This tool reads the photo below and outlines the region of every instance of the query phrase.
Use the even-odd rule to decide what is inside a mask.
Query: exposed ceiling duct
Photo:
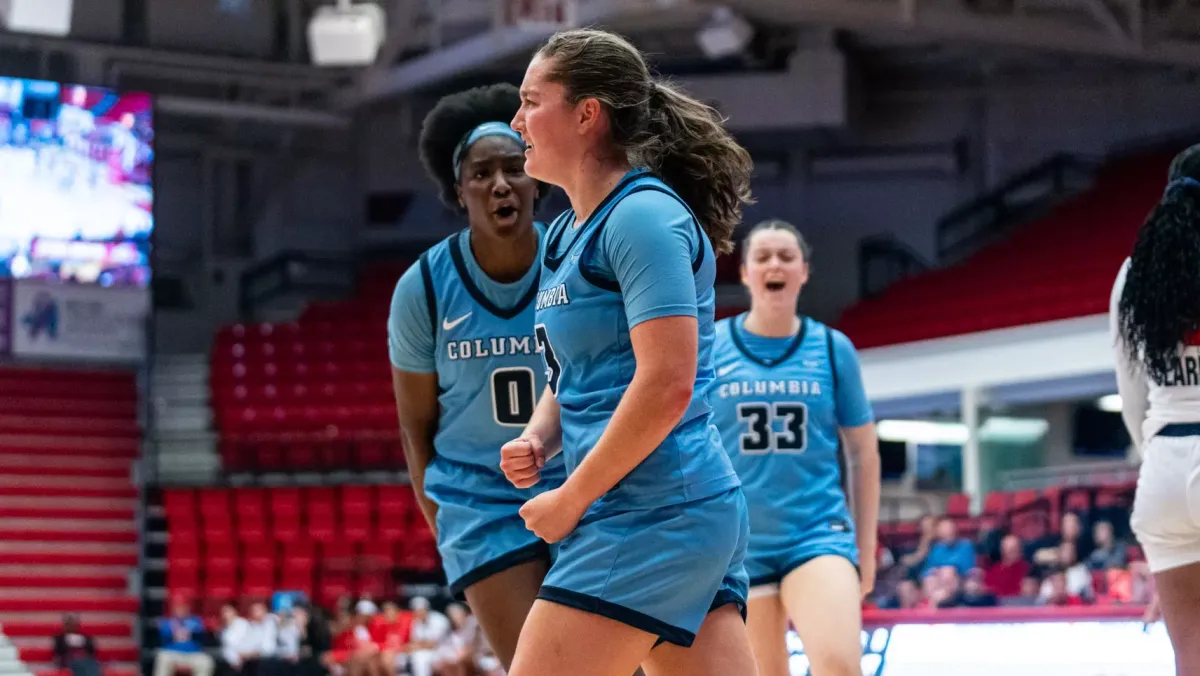
[[[368,104],[418,90],[457,76],[494,65],[500,61],[531,52],[554,32],[555,28],[545,25],[515,26],[501,26],[401,63],[391,68],[370,73],[354,87],[340,94],[336,101],[340,108]],[[606,25],[618,20],[625,21],[674,13],[676,22],[680,13],[698,13],[702,10],[690,0],[586,0],[578,3],[574,16],[578,26]]]
[[[899,34],[926,41],[955,41],[1053,53],[1067,53],[1160,65],[1173,65],[1200,69],[1200,41],[1179,37],[1175,29],[1196,13],[1180,1],[1167,9],[1147,0],[1134,0],[1120,5],[1099,0],[1025,0],[1018,2],[957,2],[926,0],[723,0],[720,4],[760,25],[780,27],[820,27],[873,34]],[[551,32],[548,28],[493,27],[493,29],[388,68],[382,63],[356,87],[337,96],[339,106],[363,105],[406,94],[473,71],[483,70],[530,51]],[[578,0],[578,25],[628,26],[633,33],[653,34],[669,22],[678,25],[680,15],[705,16],[709,10],[682,0],[668,12],[661,10],[664,3],[645,0]],[[466,12],[463,0],[445,0],[445,11],[431,19],[443,32],[453,20],[479,26],[479,12]],[[646,20],[635,25],[629,19],[640,16]]]

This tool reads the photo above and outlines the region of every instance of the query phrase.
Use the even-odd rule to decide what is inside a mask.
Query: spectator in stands
[[[929,571],[925,578],[926,585],[925,590],[927,607],[934,608],[947,608],[961,605],[961,582],[957,567],[950,565],[945,565]]]
[[[970,541],[958,536],[957,527],[953,520],[947,517],[943,517],[937,521],[936,530],[936,539],[929,548],[929,553],[925,561],[921,575],[925,576],[936,570],[946,566],[953,567],[956,571],[958,576],[963,576],[975,566],[975,550],[973,545]]]
[[[1002,605],[1012,607],[1029,607],[1036,606],[1041,604],[1040,592],[1042,582],[1035,576],[1031,574],[1022,579],[1020,583],[1020,591],[1019,595],[1012,597],[1006,597],[1001,599]]]
[[[1022,587],[1022,581],[1029,575],[1031,568],[1030,563],[1023,558],[1023,547],[1019,538],[1014,535],[1007,535],[1001,540],[1000,549],[1000,560],[989,567],[986,572],[984,580],[986,587],[997,596],[1003,598],[1020,596]]]
[[[919,539],[917,544],[912,550],[904,552],[901,556],[899,563],[905,569],[907,574],[916,578],[924,566],[936,536],[936,519],[931,515],[924,515],[919,522]]]
[[[334,616],[330,626],[331,632],[336,636],[352,628],[354,624],[354,605],[353,600],[348,597],[342,596],[336,602],[334,608]]]
[[[1058,565],[1061,544],[1065,541],[1074,543],[1076,556],[1085,558],[1091,554],[1091,547],[1084,535],[1082,516],[1073,512],[1065,512],[1062,517],[1059,532],[1050,534],[1033,542],[1030,547],[1032,553],[1029,557],[1036,566],[1054,566]]]
[[[348,622],[341,624],[343,629],[334,639],[333,649],[326,656],[326,665],[335,673],[344,673],[348,676],[366,676],[377,673],[381,670],[382,664],[379,658],[380,648],[371,635],[370,625],[377,610],[371,601],[362,600],[354,608],[355,613]]]
[[[1087,567],[1093,571],[1101,571],[1113,568],[1122,568],[1126,565],[1127,555],[1127,544],[1115,538],[1112,524],[1107,521],[1096,521],[1093,526],[1093,538],[1094,548],[1087,560]]]
[[[993,607],[998,605],[998,597],[987,588],[984,582],[984,571],[978,568],[973,568],[963,581],[959,604],[965,607]]]
[[[225,603],[220,610],[222,628],[220,632],[220,649],[221,659],[220,670],[226,674],[243,674],[247,676],[254,676],[253,669],[249,671],[245,670],[245,655],[254,655],[256,646],[250,641],[251,635],[251,630],[249,621],[240,615],[236,607],[231,603]]]
[[[301,632],[298,671],[299,676],[322,676],[326,671],[321,659],[331,651],[331,637],[328,623],[320,608],[309,609],[305,606],[297,606],[292,610],[294,621]]]
[[[1131,577],[1131,588],[1129,602],[1133,604],[1144,605],[1152,604],[1156,593],[1156,581],[1147,562],[1142,560],[1129,563],[1129,570]]]
[[[469,676],[474,669],[475,661],[474,651],[475,635],[479,629],[474,619],[461,604],[453,603],[446,608],[446,614],[451,624],[451,629],[439,644],[437,660],[434,665],[434,672],[439,676]]]
[[[411,613],[401,612],[397,603],[390,600],[382,604],[382,613],[375,617],[370,628],[374,641],[380,648],[380,669],[387,674],[393,674],[402,660],[397,659],[403,656],[411,639],[413,617]]]
[[[255,601],[250,604],[246,630],[240,655],[242,662],[242,670],[244,674],[259,674],[263,664],[273,659],[278,648],[278,619],[268,611],[266,604],[261,601]]]
[[[438,648],[451,629],[450,622],[446,616],[431,609],[429,600],[423,597],[414,597],[409,604],[413,615],[410,643],[408,647],[409,655],[408,665],[412,676],[434,676],[433,668],[438,658]]]
[[[896,607],[899,609],[908,610],[920,608],[923,600],[921,590],[911,579],[904,579],[897,584],[896,591]]]
[[[976,553],[987,558],[989,562],[996,562],[1002,559],[1002,543],[1006,535],[1006,531],[997,521],[996,517],[992,515],[986,515],[982,518],[980,530],[976,539]]]
[[[475,642],[473,649],[475,660],[474,665],[477,676],[506,676],[505,671],[495,652],[489,643],[483,631],[476,631],[475,636]]]
[[[187,600],[177,597],[172,601],[170,617],[159,620],[160,648],[154,658],[154,676],[172,676],[179,666],[189,670],[193,676],[212,676],[215,664],[213,658],[203,651],[199,639],[205,630],[203,621],[192,613],[190,605]]]
[[[1058,567],[1051,570],[1045,579],[1039,600],[1042,605],[1061,606],[1080,606],[1086,602],[1082,596],[1070,593],[1067,586],[1067,577],[1064,571]]]
[[[1086,565],[1077,559],[1075,542],[1069,541],[1063,541],[1058,548],[1059,552],[1057,560],[1057,567],[1063,573],[1068,594],[1090,600],[1094,598],[1093,581],[1091,572]]]
[[[303,632],[302,619],[297,617],[297,608],[280,611],[277,619],[276,640],[272,656],[263,658],[261,665],[262,676],[285,676],[296,673],[300,657],[300,645]]]
[[[63,618],[63,629],[53,640],[54,663],[58,668],[71,670],[72,676],[101,676],[101,668],[96,656],[95,646],[92,637],[82,632],[77,616],[68,615]]]

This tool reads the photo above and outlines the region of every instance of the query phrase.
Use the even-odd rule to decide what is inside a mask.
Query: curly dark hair
[[[419,156],[427,174],[439,187],[439,197],[446,206],[459,213],[464,213],[455,189],[460,177],[455,175],[453,155],[457,146],[466,134],[482,123],[496,121],[507,124],[512,120],[520,106],[519,90],[511,84],[501,83],[469,89],[443,97],[427,115],[423,122],[419,140]],[[548,194],[549,186],[539,182],[538,203]]]
[[[634,45],[619,35],[601,30],[581,29],[560,32],[552,36],[537,53],[555,61],[551,79],[564,85],[572,104],[593,97],[609,109],[613,141],[624,150],[634,166],[646,166],[674,190],[694,210],[716,253],[727,253],[733,250],[733,231],[741,224],[743,207],[753,202],[750,183],[753,166],[751,156],[724,127],[724,118],[712,107],[692,97],[674,85],[652,75],[644,57]]]
[[[1160,203],[1152,210],[1137,237],[1118,308],[1119,329],[1131,362],[1143,364],[1149,376],[1157,383],[1168,382],[1181,344],[1200,329],[1200,144],[1181,152],[1171,163],[1168,187]]]

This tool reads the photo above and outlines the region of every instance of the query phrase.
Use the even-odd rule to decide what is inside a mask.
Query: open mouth
[[[767,281],[766,284],[766,288],[768,291],[775,292],[782,291],[786,286],[786,282],[780,281]]]
[[[494,215],[501,220],[513,217],[518,213],[518,209],[514,206],[506,205],[495,210]]]

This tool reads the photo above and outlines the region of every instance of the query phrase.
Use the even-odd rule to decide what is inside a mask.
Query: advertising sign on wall
[[[36,280],[18,280],[13,283],[11,319],[12,355],[21,359],[63,359],[114,362],[132,362],[144,359],[146,353],[145,334],[150,302],[148,288],[106,288],[94,285],[75,285],[43,282]]]

